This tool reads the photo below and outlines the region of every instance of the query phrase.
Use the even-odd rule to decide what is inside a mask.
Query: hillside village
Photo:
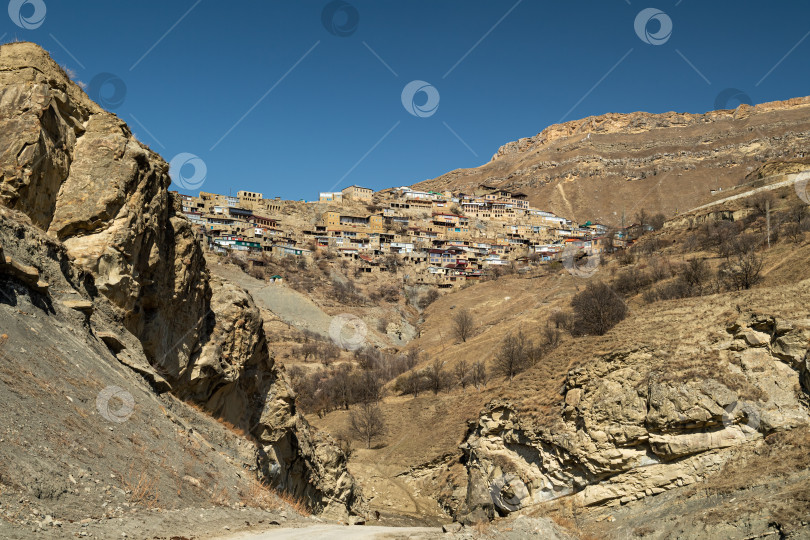
[[[570,252],[581,254],[600,253],[609,244],[613,246],[623,243],[625,231],[611,232],[612,242],[607,242],[608,228],[602,224],[587,222],[581,225],[530,205],[526,195],[481,185],[472,193],[419,191],[405,186],[375,193],[371,189],[353,185],[337,192],[321,192],[317,201],[309,202],[265,198],[261,193],[238,191],[236,197],[200,192],[198,197],[178,193],[183,213],[195,224],[208,249],[218,253],[242,252],[256,264],[262,264],[259,255],[311,257],[318,249],[353,262],[356,272],[376,272],[390,268],[393,256],[397,266],[411,268],[405,280],[448,288],[478,279],[503,267],[526,261],[553,261]]]

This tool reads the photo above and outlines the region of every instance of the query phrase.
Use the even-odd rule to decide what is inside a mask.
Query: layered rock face
[[[31,43],[15,43],[0,47],[0,203],[27,215],[35,225],[63,244],[76,265],[93,276],[95,289],[114,304],[121,324],[137,337],[154,372],[154,379],[166,384],[177,396],[202,404],[208,411],[252,432],[262,449],[258,464],[269,473],[269,480],[298,496],[307,495],[318,510],[341,512],[358,509],[361,501],[342,454],[329,440],[316,437],[295,410],[293,393],[268,351],[259,312],[248,293],[209,277],[200,247],[189,222],[179,213],[169,191],[168,163],[135,139],[126,124],[91,101],[41,48]]]
[[[624,211],[631,222],[641,207],[652,213],[663,212],[668,216],[694,208],[710,201],[713,191],[734,187],[770,160],[806,159],[810,132],[810,98],[795,99],[700,114],[664,113],[607,114],[550,126],[536,136],[509,143],[500,148],[489,163],[477,168],[457,170],[415,185],[421,189],[453,189],[471,191],[483,184],[493,187],[527,193],[532,205],[581,222],[590,220],[619,225]]]
[[[554,429],[540,429],[523,420],[510,403],[499,401],[488,404],[462,446],[468,469],[467,503],[462,513],[469,522],[506,514],[533,504],[572,494],[578,506],[616,505],[697,482],[721,468],[736,447],[761,440],[765,435],[809,425],[807,399],[810,392],[810,358],[807,351],[810,328],[765,315],[747,314],[726,328],[728,339],[714,345],[706,357],[696,357],[694,350],[679,350],[674,361],[683,363],[676,371],[660,360],[666,352],[644,347],[605,354],[590,365],[570,371],[564,388],[564,407]]]

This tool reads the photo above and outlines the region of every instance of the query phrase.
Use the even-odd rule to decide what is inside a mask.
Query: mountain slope
[[[27,42],[0,46],[0,203],[16,212],[3,226],[35,227],[46,234],[52,244],[35,241],[25,246],[30,265],[45,265],[58,248],[66,253],[61,265],[62,274],[81,274],[84,288],[83,307],[89,313],[99,301],[108,306],[118,335],[131,345],[112,344],[115,358],[144,376],[158,393],[167,391],[238,427],[256,439],[258,472],[267,482],[309,502],[313,510],[344,516],[348,512],[361,510],[362,498],[345,466],[345,456],[330,439],[314,432],[297,412],[294,396],[279,365],[270,357],[259,311],[247,292],[210,276],[190,222],[183,216],[169,191],[168,163],[134,138],[124,122],[96,105],[39,46]],[[31,286],[45,303],[43,309],[56,300],[47,287]],[[89,314],[87,326],[95,334],[95,318]]]
[[[730,188],[771,160],[804,159],[810,140],[810,98],[795,99],[698,114],[675,113],[653,114],[638,112],[630,114],[607,114],[550,126],[534,137],[521,139],[502,146],[489,163],[477,168],[456,170],[415,185],[416,189],[472,191],[481,184],[526,193],[532,205],[581,222],[589,220],[619,225],[625,211],[627,224],[633,221],[635,213],[643,208],[652,213],[662,212],[669,217],[710,201],[713,190]]]

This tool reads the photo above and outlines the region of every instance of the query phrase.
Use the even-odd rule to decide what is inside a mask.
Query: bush
[[[430,289],[419,299],[418,303],[418,307],[424,310],[437,299],[439,298],[440,294],[437,289]]]
[[[640,290],[649,285],[652,281],[651,276],[635,267],[630,267],[620,272],[614,281],[612,286],[615,291],[621,294],[632,295],[637,294]]]
[[[539,350],[535,348],[533,343],[520,331],[516,334],[509,334],[504,340],[494,360],[493,368],[495,372],[503,376],[511,382],[515,375],[523,371],[533,364],[539,355]]]
[[[371,448],[372,441],[382,436],[386,433],[386,428],[382,412],[378,406],[370,403],[364,403],[357,409],[351,412],[349,418],[348,429],[351,434],[367,443],[367,448]]]
[[[470,337],[472,336],[474,329],[474,321],[472,315],[468,309],[460,309],[453,317],[453,329],[457,338],[464,342]]]
[[[724,262],[719,269],[718,275],[727,288],[735,290],[749,289],[761,280],[760,272],[763,265],[762,259],[757,256],[755,252],[752,250],[745,253],[740,253]]]
[[[549,319],[549,323],[554,325],[555,329],[562,329],[568,331],[572,331],[574,323],[574,318],[572,313],[567,311],[554,311],[551,315]]]
[[[704,259],[694,258],[688,261],[684,266],[681,275],[683,282],[698,295],[702,294],[703,288],[710,278],[710,273],[708,265]]]
[[[598,335],[603,335],[627,316],[627,308],[624,302],[609,285],[601,282],[588,283],[585,290],[574,296],[571,303],[574,312],[575,324],[574,329],[576,334],[581,335],[587,334]]]

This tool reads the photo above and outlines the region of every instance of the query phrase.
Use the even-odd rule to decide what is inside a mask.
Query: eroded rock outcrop
[[[696,482],[719,470],[735,447],[758,441],[769,434],[810,424],[807,401],[810,386],[808,356],[810,329],[801,324],[763,315],[746,314],[727,327],[728,339],[715,345],[708,355],[697,357],[693,350],[676,351],[677,370],[661,360],[662,351],[644,347],[606,354],[568,374],[559,420],[553,428],[538,428],[523,419],[509,402],[492,401],[472,426],[463,447],[468,469],[468,489],[464,519],[472,522],[510,513],[531,504],[573,494],[578,505],[587,506],[620,504]]]
[[[0,46],[0,203],[26,215],[32,223],[65,246],[74,263],[93,277],[95,290],[114,304],[121,325],[137,337],[150,366],[130,366],[146,375],[153,369],[152,382],[167,385],[176,395],[203,405],[208,411],[252,433],[260,444],[259,464],[271,482],[297,495],[306,495],[317,509],[337,514],[360,510],[361,497],[345,466],[345,457],[331,441],[316,435],[295,410],[294,397],[280,369],[269,354],[259,312],[248,293],[210,277],[190,223],[178,212],[169,189],[168,163],[134,138],[126,124],[91,101],[41,48],[28,42]],[[118,358],[126,364],[126,350]]]

